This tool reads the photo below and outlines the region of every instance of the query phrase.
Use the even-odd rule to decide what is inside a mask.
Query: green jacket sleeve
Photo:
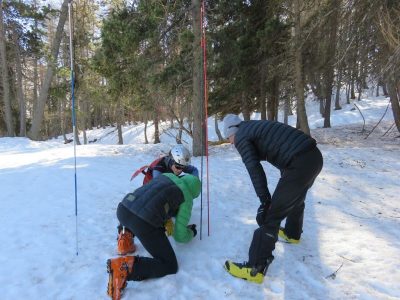
[[[188,174],[182,177],[178,177],[173,174],[164,173],[163,175],[169,178],[180,188],[182,192],[184,197],[184,201],[180,205],[176,216],[173,236],[176,241],[182,243],[186,243],[192,240],[193,236],[193,231],[187,227],[191,217],[191,213],[193,205],[193,199],[199,196],[201,189],[201,183],[198,177]]]
[[[193,204],[193,200],[189,197],[185,197],[185,201],[180,205],[176,218],[175,222],[175,226],[173,236],[176,241],[182,243],[186,243],[192,240],[193,236],[193,231],[187,227],[191,217],[191,213]]]

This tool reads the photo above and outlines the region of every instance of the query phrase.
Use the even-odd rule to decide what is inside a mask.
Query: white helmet
[[[180,144],[178,144],[171,149],[170,153],[170,157],[174,160],[176,164],[183,166],[187,166],[190,164],[191,156],[189,150],[182,145]]]

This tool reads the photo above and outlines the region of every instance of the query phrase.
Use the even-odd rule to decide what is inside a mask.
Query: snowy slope
[[[142,282],[130,282],[122,299],[361,299],[400,299],[400,210],[399,206],[400,142],[394,130],[384,135],[393,122],[390,109],[381,123],[368,138],[364,138],[382,116],[389,99],[371,98],[357,103],[367,121],[366,132],[361,134],[363,123],[360,113],[351,104],[332,114],[332,129],[321,129],[321,117],[311,107],[308,111],[312,131],[324,156],[324,168],[307,197],[304,232],[300,245],[277,243],[275,259],[262,286],[231,277],[221,268],[225,260],[247,261],[248,248],[256,225],[255,218],[258,201],[246,170],[236,150],[229,144],[210,147],[210,206],[207,207],[206,193],[203,198],[203,235],[188,244],[171,242],[176,252],[180,269],[176,275]],[[143,125],[124,127],[124,145],[115,145],[116,137],[113,129],[88,131],[89,140],[98,139],[97,143],[77,147],[78,214],[76,231],[73,148],[71,144],[65,145],[59,140],[33,142],[23,138],[0,138],[0,186],[1,190],[0,241],[0,285],[2,289],[1,299],[108,299],[106,292],[107,277],[105,260],[115,256],[117,220],[115,214],[117,205],[125,194],[140,186],[142,177],[129,182],[131,172],[169,150],[174,138],[165,134],[161,138],[163,143],[158,145],[143,145]],[[269,181],[272,192],[279,178],[278,170],[263,162]],[[200,224],[200,197],[195,202],[191,222]],[[207,213],[209,207],[211,236],[207,235]],[[210,138],[215,140],[213,122],[209,122]],[[192,163],[200,168],[201,158],[193,158]],[[147,255],[139,242],[138,255]],[[78,238],[78,257],[76,253],[76,233]]]

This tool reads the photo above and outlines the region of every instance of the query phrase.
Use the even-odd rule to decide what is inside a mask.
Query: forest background
[[[121,125],[141,122],[153,124],[156,130],[149,139],[145,130],[145,143],[160,143],[159,121],[170,121],[170,126],[178,129],[175,139],[179,144],[183,131],[193,137],[193,154],[197,156],[203,154],[206,136],[205,125],[206,115],[214,115],[216,134],[222,140],[217,121],[227,112],[241,113],[246,121],[253,112],[260,112],[261,119],[278,120],[278,108],[284,109],[283,123],[295,111],[297,115],[297,127],[310,135],[305,99],[318,101],[325,128],[330,127],[331,109],[340,110],[340,95],[345,96],[347,104],[352,99],[361,98],[363,90],[374,87],[378,96],[381,90],[390,99],[394,122],[392,126],[400,132],[400,2],[395,0],[266,0],[250,1],[228,0],[129,1],[117,0],[81,0],[52,2],[35,0],[0,1],[0,60],[1,64],[0,101],[0,136],[26,136],[33,140],[43,140],[62,135],[66,143],[70,141],[66,134],[72,131],[72,97],[76,102],[77,119],[76,143],[88,143],[86,130],[112,125],[118,128],[118,143],[123,144]],[[69,3],[72,23],[68,19]],[[72,41],[72,56],[70,52],[70,36]],[[83,131],[83,141],[77,137]],[[74,85],[74,98],[71,92]]]

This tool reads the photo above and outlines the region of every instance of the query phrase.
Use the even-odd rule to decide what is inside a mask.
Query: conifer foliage
[[[147,142],[157,143],[166,121],[177,129],[176,142],[181,143],[183,131],[193,137],[194,152],[200,156],[204,125],[204,105],[203,58],[201,46],[201,26],[205,26],[207,61],[208,113],[219,119],[228,112],[241,113],[246,121],[255,112],[260,112],[261,119],[278,120],[278,110],[285,111],[282,122],[286,122],[289,115],[296,112],[299,128],[310,135],[305,104],[310,98],[319,102],[321,115],[325,120],[324,127],[330,127],[331,108],[341,109],[341,103],[359,100],[367,90],[375,89],[375,94],[389,96],[396,129],[400,132],[400,2],[389,0],[378,1],[322,0],[258,0],[254,1],[228,0],[204,0],[204,23],[200,23],[201,0],[185,0],[171,1],[73,0],[72,4],[75,81],[76,91],[78,131],[83,133],[83,143],[88,143],[85,131],[93,127],[115,126],[119,133],[118,143],[123,144],[122,125],[133,122],[143,122],[147,125],[154,125],[155,134],[146,138]],[[49,5],[41,6],[43,1],[33,0],[17,1],[1,1],[0,36],[0,136],[28,136],[37,141],[62,134],[67,142],[66,134],[71,131],[69,32],[66,11],[67,0],[59,7]]]

